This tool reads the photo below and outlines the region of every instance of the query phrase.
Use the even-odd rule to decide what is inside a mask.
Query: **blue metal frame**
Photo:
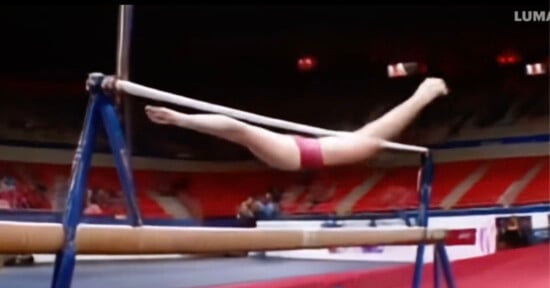
[[[99,108],[110,145],[115,161],[116,167],[124,193],[128,210],[130,223],[134,226],[141,226],[143,222],[140,215],[136,197],[135,188],[132,171],[130,168],[130,154],[125,142],[125,138],[121,128],[121,124],[119,120],[111,97],[100,94],[98,100],[100,103]]]
[[[65,234],[64,247],[57,253],[54,268],[54,272],[51,285],[52,288],[70,288],[76,261],[76,240],[77,227],[81,220],[89,172],[94,151],[94,144],[99,126],[103,126],[106,130],[111,150],[114,156],[117,170],[120,179],[127,204],[130,224],[134,226],[141,226],[143,222],[136,199],[135,187],[129,160],[130,155],[126,145],[122,127],[114,107],[112,96],[104,91],[102,86],[105,75],[99,73],[91,73],[86,83],[90,96],[83,127],[73,161],[67,206],[63,218],[63,227]],[[432,155],[428,153],[421,156],[422,165],[420,177],[418,218],[417,222],[420,227],[428,227],[429,208],[434,167]],[[448,288],[454,288],[455,285],[448,257],[443,242],[435,243],[434,252],[434,286],[439,288],[439,273],[442,269]],[[420,288],[423,269],[425,247],[426,243],[422,242],[418,244],[412,288]]]
[[[419,202],[417,222],[418,226],[426,228],[428,227],[429,211],[434,171],[434,163],[432,153],[421,154],[421,159],[422,167],[420,173],[419,198]],[[448,287],[449,288],[454,288],[454,281],[450,264],[445,247],[444,242],[439,242],[434,245],[433,257],[433,267],[434,287],[439,288],[440,286],[440,273],[442,270]],[[421,288],[425,249],[426,244],[425,242],[418,243],[412,286],[414,288]]]
[[[420,174],[419,197],[419,205],[418,210],[417,225],[421,227],[428,227],[428,211],[430,202],[432,179],[433,181],[433,160],[430,154],[421,154],[421,160],[422,166]],[[425,248],[426,243],[422,242],[418,244],[412,286],[415,288],[419,288],[421,284],[422,273],[423,271]]]
[[[51,288],[70,288],[74,271],[76,252],[76,240],[77,227],[81,219],[87,187],[87,182],[94,150],[94,145],[99,127],[103,120],[103,126],[106,130],[112,152],[115,158],[115,162],[127,203],[130,222],[133,226],[142,225],[142,220],[135,196],[135,189],[132,174],[129,168],[127,151],[121,125],[114,109],[111,95],[106,94],[101,87],[104,77],[101,73],[91,73],[87,81],[87,88],[90,94],[90,98],[85,117],[83,128],[73,160],[68,198],[65,213],[63,217],[63,227],[65,234],[65,241],[63,249],[57,253],[54,268],[54,272],[51,284]]]
[[[441,243],[437,243],[434,249],[436,249],[439,260],[438,262],[441,266],[445,279],[447,287],[448,288],[456,288],[456,284],[454,280],[454,279],[450,262],[443,242],[439,242]]]
[[[434,283],[433,284],[434,288],[439,288],[440,286],[440,274],[441,270],[440,268],[441,264],[440,261],[440,257],[437,249],[434,248],[433,259],[433,265],[434,269],[433,274],[433,279]]]

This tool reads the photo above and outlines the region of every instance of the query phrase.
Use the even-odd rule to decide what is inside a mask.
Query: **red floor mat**
[[[490,256],[453,262],[453,269],[457,287],[462,288],[509,288],[545,288],[550,287],[550,245],[539,245],[532,247],[500,252]],[[358,272],[339,273],[283,279],[272,281],[220,286],[226,288],[250,288],[254,287],[281,288],[310,288],[314,287],[331,288],[358,288],[366,287],[389,288],[411,288],[413,265],[406,266],[381,270],[374,270]],[[433,287],[432,265],[425,265],[422,287]]]

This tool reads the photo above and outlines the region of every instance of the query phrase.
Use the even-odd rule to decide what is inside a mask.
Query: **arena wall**
[[[535,142],[503,145],[499,144],[486,144],[482,146],[450,149],[433,149],[435,162],[445,162],[480,159],[491,159],[550,155],[548,142]],[[269,169],[264,165],[256,161],[238,162],[214,162],[138,157],[133,157],[133,163],[134,169],[139,170],[196,172],[252,171]],[[70,164],[73,158],[74,150],[4,146],[0,145],[0,160],[28,163]],[[418,165],[419,159],[418,154],[396,153],[383,153],[369,165],[380,166],[397,166]],[[96,167],[114,167],[112,154],[94,154],[92,165]]]
[[[460,229],[475,229],[475,245],[447,245],[448,256],[452,261],[479,257],[494,254],[497,250],[497,232],[496,219],[500,217],[521,216],[531,217],[532,230],[547,230],[549,226],[549,217],[547,212],[532,212],[528,213],[510,213],[477,215],[430,217],[430,227],[455,230]],[[306,259],[343,260],[355,261],[359,260],[376,261],[414,262],[416,254],[416,245],[379,245],[377,246],[341,248],[333,247],[325,249],[292,250],[286,251],[268,251],[267,256],[276,257]],[[289,228],[320,229],[323,225],[324,221],[260,221],[257,226],[261,229]],[[380,229],[387,229],[405,227],[403,221],[398,219],[385,219],[376,221],[376,227]],[[339,227],[364,227],[373,225],[370,220],[343,220],[339,222]],[[434,245],[427,245],[424,257],[424,262],[432,262],[432,258]]]

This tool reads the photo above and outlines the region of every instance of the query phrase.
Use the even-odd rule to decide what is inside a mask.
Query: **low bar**
[[[264,116],[211,103],[206,102],[152,88],[123,80],[106,77],[106,81],[115,81],[105,85],[112,87],[117,91],[122,91],[127,94],[152,100],[170,103],[177,105],[224,115],[258,124],[292,131],[321,136],[339,136],[352,133],[348,131],[339,131],[326,129],[288,121]],[[425,147],[392,142],[379,139],[375,139],[381,142],[381,146],[388,149],[419,153],[428,153],[429,149]]]
[[[269,229],[235,228],[181,227],[135,226],[117,225],[102,225],[80,224],[75,242],[75,246],[77,254],[103,254],[116,255],[139,254],[202,254],[235,251],[264,251],[325,248],[333,246],[344,247],[354,247],[364,245],[407,245],[426,241],[432,243],[442,241],[446,238],[447,231],[440,229],[409,228],[391,229],[370,228],[342,229],[337,228],[323,229]],[[63,226],[55,223],[0,222],[0,254],[54,253],[62,249],[64,242]]]

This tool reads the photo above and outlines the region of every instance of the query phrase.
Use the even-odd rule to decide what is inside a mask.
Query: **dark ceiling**
[[[166,6],[138,5],[135,9],[132,57],[133,74],[144,81],[155,82],[164,79],[240,78],[244,75],[266,80],[277,76],[294,77],[296,58],[308,53],[319,58],[320,68],[329,71],[336,77],[343,72],[355,70],[367,71],[386,65],[389,61],[424,60],[434,63],[434,69],[445,69],[446,62],[473,67],[492,62],[496,54],[505,49],[515,49],[529,60],[537,60],[548,55],[548,23],[515,23],[512,11],[523,9],[507,6],[402,6],[394,7],[367,5],[361,6],[289,6],[265,7],[243,6]],[[4,28],[0,72],[9,75],[58,79],[81,79],[90,71],[114,72],[116,38],[117,6],[47,6],[3,7],[0,12],[0,23]]]
[[[549,46],[549,24],[544,22],[514,23],[514,10],[548,10],[548,4],[536,6],[487,5],[483,6],[392,6],[374,5],[352,6],[170,6],[136,5],[134,12],[131,61],[131,79],[149,86],[256,112],[319,125],[329,125],[333,118],[360,116],[378,103],[395,102],[410,94],[421,78],[392,83],[386,76],[386,65],[397,61],[420,61],[428,64],[430,75],[445,77],[456,92],[478,97],[484,93],[468,93],[476,89],[502,89],[503,80],[510,72],[495,64],[498,53],[509,50],[521,55],[523,63],[548,60]],[[45,5],[41,6],[8,6],[0,9],[0,25],[4,26],[0,48],[0,92],[6,104],[41,97],[53,97],[70,100],[59,102],[57,111],[77,109],[76,117],[82,114],[85,101],[84,81],[88,72],[98,71],[112,74],[115,70],[118,6],[73,6]],[[297,58],[310,54],[318,60],[318,68],[310,73],[300,73],[296,68]],[[147,125],[142,113],[136,113],[136,125]],[[302,117],[304,107],[308,107],[309,117]],[[335,115],[323,115],[328,108]],[[520,68],[512,72],[523,76]]]

